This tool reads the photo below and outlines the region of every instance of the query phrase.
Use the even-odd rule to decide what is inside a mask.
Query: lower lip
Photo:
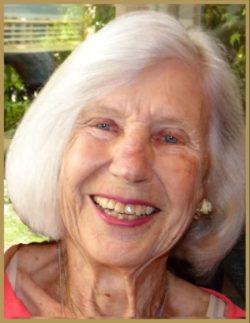
[[[98,216],[107,223],[113,225],[125,227],[129,228],[133,227],[140,226],[147,223],[153,219],[154,215],[148,216],[143,216],[139,218],[132,220],[124,220],[113,217],[109,215],[104,212],[95,204],[94,203],[95,208],[97,211]]]

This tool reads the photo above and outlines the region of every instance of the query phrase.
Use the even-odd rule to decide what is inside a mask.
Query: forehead
[[[136,77],[132,83],[115,89],[111,91],[101,99],[93,104],[87,109],[88,113],[99,111],[104,111],[108,114],[116,114],[124,117],[135,116],[143,121],[156,120],[176,118],[184,118],[199,119],[203,116],[207,115],[206,106],[202,89],[202,83],[200,75],[195,69],[188,66],[178,60],[171,59],[154,65],[145,69]]]

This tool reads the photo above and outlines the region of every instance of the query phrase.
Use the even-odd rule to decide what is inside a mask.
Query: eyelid
[[[185,131],[181,129],[173,128],[170,127],[168,128],[163,129],[158,132],[158,136],[163,136],[163,137],[168,135],[171,136],[175,137],[179,142],[189,142],[190,140],[189,136],[188,135]]]
[[[119,127],[115,121],[111,119],[103,118],[99,118],[99,117],[97,118],[93,118],[93,119],[89,121],[90,126],[93,127],[99,128],[101,130],[105,130],[118,131]],[[105,128],[102,128],[97,126],[102,125],[100,124],[105,124],[109,127]]]
[[[103,117],[104,118],[100,117],[97,117],[93,118],[89,119],[91,120],[86,121],[86,124],[93,125],[101,124],[101,123],[105,124],[104,123],[112,125],[112,124],[116,124],[115,123],[113,120]]]

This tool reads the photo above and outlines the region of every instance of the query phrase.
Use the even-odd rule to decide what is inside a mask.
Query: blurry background
[[[245,18],[246,12],[245,5],[190,5],[179,4],[129,5],[120,4],[116,5],[88,4],[83,5],[49,4],[44,5],[16,4],[4,5],[4,148],[6,153],[16,128],[21,119],[31,102],[56,68],[60,65],[76,46],[90,35],[94,33],[115,17],[130,11],[146,9],[167,12],[175,16],[187,27],[191,27],[195,25],[203,26],[205,30],[211,30],[223,43],[227,49],[229,62],[237,77],[242,95],[242,102],[245,107]],[[227,294],[240,305],[244,307],[245,291],[245,256],[244,252],[245,241],[244,232],[234,249],[223,262],[210,286]],[[14,244],[46,240],[47,238],[32,233],[17,217],[10,202],[4,180],[4,243],[5,249]],[[193,280],[192,276],[186,278]]]

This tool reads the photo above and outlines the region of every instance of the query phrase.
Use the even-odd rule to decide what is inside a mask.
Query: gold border
[[[3,92],[4,94],[3,85],[3,73],[1,73],[0,78],[0,100],[1,104],[0,115],[1,133],[4,133],[4,124],[3,111],[4,101]],[[1,250],[3,255],[3,245],[4,241],[3,236],[4,238],[3,229],[3,204],[4,206],[3,197],[3,185],[1,185],[0,192],[0,204],[2,212],[2,213],[0,217],[0,228],[2,228],[2,232],[0,242],[0,249]],[[0,6],[0,38],[3,39],[3,20],[4,22],[3,15],[3,8],[1,4]],[[3,279],[0,279],[0,291],[1,289],[0,298],[0,313],[4,312],[3,311],[3,302],[1,301],[3,298]],[[3,42],[1,42],[0,47],[0,57],[1,55],[0,64],[0,71],[3,71],[4,69],[3,56],[4,58],[3,51]],[[1,158],[0,165],[0,179],[3,179],[3,158]],[[4,147],[3,140],[1,140],[1,151],[4,152]],[[3,259],[1,256],[0,261],[0,268],[3,268]]]
[[[158,1],[154,0],[150,1],[140,0],[135,1],[133,0],[127,0],[125,4],[201,4],[244,4],[246,7],[246,78],[246,144],[246,217],[246,309],[247,314],[246,319],[237,320],[237,319],[230,320],[230,322],[249,322],[249,288],[247,288],[249,285],[249,231],[249,213],[250,209],[249,204],[249,141],[250,134],[249,127],[249,0],[216,0],[218,1],[208,0],[205,1],[201,0],[186,1],[182,0],[176,1]],[[3,4],[49,4],[53,3],[66,4],[82,4],[86,3],[107,4],[124,4],[125,1],[86,1],[76,0],[72,1],[68,0],[53,0],[55,1],[47,0],[4,0],[0,5],[0,18],[3,18]],[[3,313],[3,279],[0,279],[0,286],[1,290],[0,297],[0,312]],[[3,102],[3,74],[1,74],[0,79],[1,89],[0,94],[1,102]],[[138,319],[137,323],[150,322],[155,321],[153,319]],[[1,160],[0,175],[3,180],[3,157]],[[0,32],[1,36],[3,37],[3,19],[0,19],[0,25],[1,23]],[[3,186],[1,186],[1,205],[3,211]],[[3,255],[3,233],[0,242],[0,247]],[[108,322],[121,322],[121,319],[108,319]],[[175,319],[174,322],[181,322],[185,323],[187,319]],[[104,319],[91,319],[91,322],[102,322]],[[0,118],[3,126],[3,109],[1,109]],[[3,59],[0,60],[0,70],[3,71]],[[3,58],[3,41],[1,43],[1,58]],[[207,322],[207,319],[199,319],[195,322]],[[2,215],[0,225],[3,231],[3,217]],[[3,261],[1,257],[0,268],[3,268]],[[54,322],[58,322],[58,320],[49,319],[48,321]],[[0,314],[0,321],[4,320],[2,315]],[[217,320],[209,320],[209,322],[217,322]],[[25,322],[28,320],[21,319],[21,321]],[[35,319],[29,319],[30,323]],[[3,139],[2,141],[2,149],[3,147]],[[158,318],[155,322],[159,322]],[[5,320],[10,322],[13,320]],[[2,276],[3,278],[3,271]]]

